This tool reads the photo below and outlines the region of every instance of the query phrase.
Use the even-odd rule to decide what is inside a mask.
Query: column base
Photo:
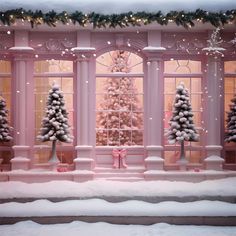
[[[150,156],[148,157],[144,160],[146,165],[146,169],[149,171],[150,170],[163,170],[164,168],[164,162],[163,158],[154,156]]]
[[[207,154],[208,157],[213,156],[221,156],[221,154],[222,146],[220,145],[208,145],[204,148],[206,148]]]
[[[29,170],[30,164],[30,160],[28,158],[22,157],[13,157],[15,158],[11,159],[11,169],[14,170],[20,170],[18,169],[25,170]]]
[[[93,159],[89,158],[78,158],[74,159],[75,166],[75,170],[92,170],[93,168]]]
[[[223,169],[223,167],[224,159],[219,156],[213,155],[211,156],[210,156],[205,159],[204,158],[205,169],[208,170],[213,170],[222,171]]]
[[[148,155],[147,154],[148,158],[150,156],[154,157],[152,156],[160,157],[162,156],[163,148],[163,146],[157,146],[151,145],[153,146],[146,146],[146,148]]]
[[[29,154],[30,147],[28,146],[20,145],[16,145],[12,147],[14,151],[14,157],[15,158],[11,159],[11,169],[14,170],[22,169],[23,170],[28,170],[30,167],[30,159],[28,158]]]

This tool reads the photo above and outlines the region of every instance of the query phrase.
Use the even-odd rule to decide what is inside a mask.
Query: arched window
[[[66,109],[68,113],[69,120],[68,122],[71,127],[71,133],[73,133],[73,79],[74,75],[73,70],[73,62],[64,60],[58,60],[50,59],[52,60],[35,61],[34,66],[34,71],[35,91],[34,89],[35,97],[35,137],[39,135],[42,119],[44,117],[47,100],[49,91],[54,81],[59,85],[63,93],[65,100]],[[36,162],[47,162],[50,155],[51,144],[46,142],[43,143],[35,138],[35,153]],[[58,151],[57,157],[70,162],[71,162],[73,155],[73,143],[62,143],[58,142],[57,152]],[[49,148],[41,148],[41,145],[49,145]]]
[[[115,50],[103,54],[97,58],[96,65],[96,146],[130,146],[143,145],[143,61],[141,57],[136,54],[127,51],[119,50]]]
[[[203,110],[202,101],[202,70],[200,61],[186,60],[174,60],[172,59],[164,62],[164,128],[167,130],[169,127],[169,121],[172,115],[173,106],[174,98],[175,100],[176,88],[180,82],[184,83],[189,92],[192,109],[194,116],[194,124],[200,135],[200,142],[185,142],[187,155],[185,156],[189,157],[189,163],[199,163],[203,155],[203,139],[202,130],[203,132],[202,123],[202,114]],[[165,138],[165,144],[164,142],[165,150],[164,155],[166,164],[175,163],[179,156],[179,147],[175,146],[180,144],[170,145]]]

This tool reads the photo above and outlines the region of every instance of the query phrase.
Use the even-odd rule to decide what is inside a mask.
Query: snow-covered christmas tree
[[[140,102],[137,95],[138,91],[136,87],[132,78],[126,77],[121,77],[117,78],[109,78],[105,81],[104,86],[104,97],[102,98],[100,106],[103,111],[97,114],[97,125],[98,129],[97,131],[96,140],[98,146],[103,146],[110,145],[108,146],[133,145],[142,145],[142,135],[140,130],[142,127],[143,120],[142,113],[132,111],[140,111]],[[112,55],[112,63],[109,68],[110,72],[117,73],[127,73],[130,71],[129,64],[128,52],[120,50],[116,50]],[[132,131],[136,130],[139,135],[132,135],[131,139],[130,133],[131,129]]]
[[[236,142],[236,94],[231,100],[232,104],[229,105],[231,111],[227,112],[227,118],[226,122],[227,122],[226,128],[226,132],[225,141],[228,142]]]
[[[10,125],[9,127],[7,117],[8,115],[8,110],[6,108],[6,102],[4,98],[0,98],[0,142],[8,142],[12,140],[13,139],[10,133]]]
[[[37,137],[43,142],[50,141],[52,141],[52,153],[51,160],[49,160],[53,162],[57,161],[56,152],[56,141],[65,142],[72,142],[73,138],[70,134],[69,129],[68,118],[68,114],[65,107],[65,102],[63,94],[58,85],[54,82],[51,89],[50,88],[48,99],[47,101],[46,114],[42,121],[42,128],[40,129],[41,133],[42,134]]]
[[[168,142],[171,144],[178,142],[181,144],[181,149],[180,160],[184,160],[185,158],[184,145],[184,141],[191,141],[189,142],[195,141],[195,142],[199,140],[199,136],[195,128],[193,120],[193,114],[190,102],[189,94],[183,82],[181,82],[177,87],[174,105],[173,106],[173,113],[169,123],[170,127],[167,134]]]

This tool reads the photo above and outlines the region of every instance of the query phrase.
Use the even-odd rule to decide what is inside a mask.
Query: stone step
[[[166,201],[170,201],[183,202],[181,203],[187,202],[191,202],[204,200],[215,201],[220,201],[225,202],[232,203],[236,204],[236,197],[235,195],[229,196],[212,195],[198,196],[148,196],[138,196],[140,195],[132,196],[111,196],[113,195],[107,196],[99,196],[93,195],[95,196],[85,197],[55,197],[45,198],[43,199],[48,200],[52,202],[60,202],[70,200],[80,200],[91,199],[95,198],[98,199],[102,199],[106,201],[114,203],[126,201],[131,200],[136,200],[143,201],[149,203],[158,203]],[[0,204],[4,203],[13,202],[24,203],[31,202],[42,199],[40,198],[35,198],[29,197],[31,198],[12,198],[0,199]]]
[[[136,166],[129,166],[126,168],[122,168],[118,169],[110,167],[96,167],[93,171],[96,173],[110,173],[108,172],[113,173],[143,173],[146,169],[144,167]]]
[[[105,222],[115,224],[137,224],[148,225],[156,223],[163,223],[188,225],[206,225],[229,226],[236,226],[236,217],[235,204],[230,203],[211,201],[183,202],[166,201],[159,203],[149,203],[133,201],[117,202],[119,203],[110,202],[99,199],[65,201],[53,203],[43,199],[41,200],[24,203],[6,203],[0,205],[1,210],[0,215],[0,224],[12,224],[21,221],[31,220],[41,224],[69,223],[76,220],[88,222]],[[42,209],[43,206],[47,208]]]
[[[127,172],[121,173],[117,172],[119,173],[108,172],[104,172],[102,173],[95,173],[95,179],[108,179],[106,180],[113,178],[119,178],[117,179],[128,181],[132,179],[130,178],[139,178],[143,180],[144,180],[144,176],[143,173]]]
[[[219,216],[212,217],[210,216],[192,216],[194,217],[188,216],[52,216],[34,217],[28,216],[30,217],[0,217],[0,225],[13,224],[18,223],[16,222],[26,221],[30,220],[40,224],[52,224],[69,223],[75,221],[81,221],[91,223],[101,222],[105,222],[113,224],[122,224],[126,225],[130,224],[143,225],[151,225],[157,223],[165,223],[177,225],[200,225],[223,226],[236,226],[236,216],[227,216],[229,217]]]

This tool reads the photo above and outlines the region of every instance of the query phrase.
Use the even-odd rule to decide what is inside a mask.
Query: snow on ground
[[[88,200],[70,200],[54,203],[47,200],[37,200],[32,202],[20,203],[13,202],[0,204],[0,217],[30,217],[53,216],[137,216],[197,216],[236,216],[236,204],[229,203],[218,201],[207,201],[207,200],[192,202],[181,203],[173,201],[169,201],[157,203],[147,203],[147,202],[131,200],[117,203],[113,203],[98,199],[90,199]]]
[[[23,221],[25,222],[20,222],[13,225],[0,225],[0,235],[3,236],[45,236],[66,236],[64,235],[73,236],[115,236],[181,236],[201,236],[205,235],[210,236],[236,236],[236,227],[195,226],[181,226],[171,225],[163,223],[155,224],[150,226],[134,225],[114,225],[106,223],[101,222],[97,223],[87,223],[76,221],[66,224],[42,225],[35,223],[31,221]]]
[[[216,180],[209,180],[198,183],[194,183],[175,181],[148,181],[128,182],[124,182],[101,180],[96,180],[80,183],[68,181],[55,181],[43,183],[32,183],[32,184],[20,182],[0,182],[0,199],[23,198],[45,198],[56,197],[60,198],[73,197],[78,197],[82,198],[86,197],[121,196],[131,197],[134,196],[186,196],[236,196],[236,176],[231,178],[227,178]]]
[[[210,11],[214,11],[227,10],[235,9],[236,5],[235,0],[212,0],[208,1],[202,0],[188,0],[186,3],[186,0],[128,0],[130,1],[124,0],[117,1],[107,0],[59,0],[39,0],[35,1],[29,0],[14,0],[8,1],[4,0],[0,0],[1,10],[2,11],[19,8],[23,8],[26,10],[42,10],[45,12],[52,10],[59,12],[61,12],[65,10],[69,12],[73,12],[76,10],[82,11],[86,13],[94,11],[98,13],[112,14],[113,13],[119,13],[131,11],[135,12],[140,11],[154,12],[160,10],[164,13],[168,12],[172,10],[179,10],[194,11],[199,8]]]

